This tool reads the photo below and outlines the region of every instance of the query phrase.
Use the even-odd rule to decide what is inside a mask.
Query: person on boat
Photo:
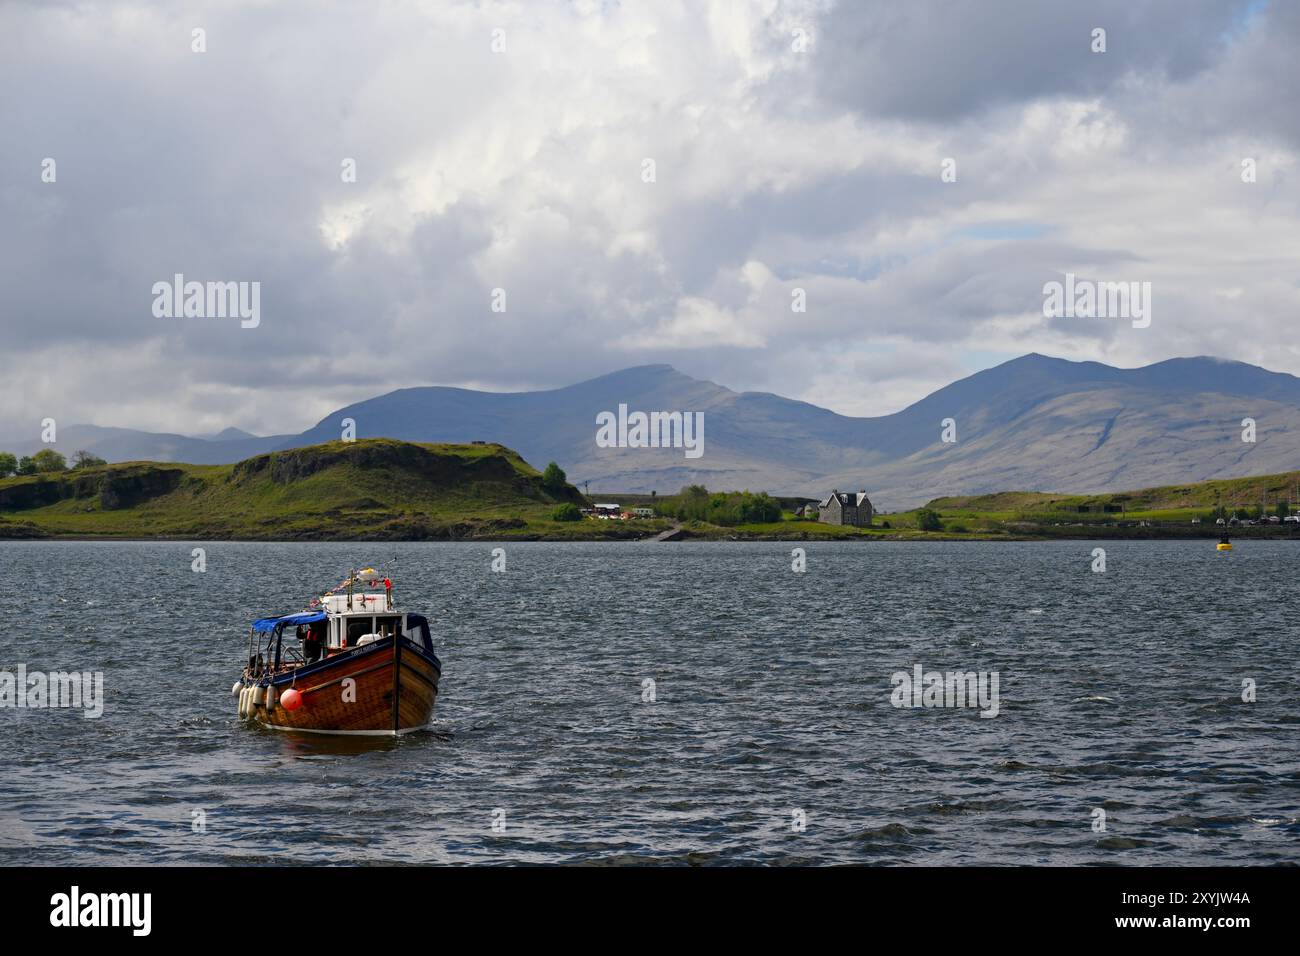
[[[306,663],[310,664],[320,659],[324,645],[324,631],[323,622],[317,622],[307,626],[302,638],[303,656]]]

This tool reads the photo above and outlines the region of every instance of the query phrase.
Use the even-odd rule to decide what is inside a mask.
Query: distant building
[[[654,519],[655,513],[653,509],[646,507],[635,507],[632,512],[633,517],[640,519]]]
[[[593,508],[595,515],[602,518],[619,518],[621,515],[621,506],[617,503],[594,503]]]
[[[818,504],[814,503],[807,503],[797,508],[795,513],[797,517],[804,518],[816,518],[819,512]]]
[[[871,525],[874,512],[873,507],[864,490],[855,493],[842,493],[834,489],[828,498],[818,506],[819,515],[818,521],[829,524],[866,527]]]

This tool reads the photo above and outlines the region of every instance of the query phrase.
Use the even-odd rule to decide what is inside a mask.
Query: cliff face
[[[96,500],[103,510],[127,508],[154,497],[171,493],[185,476],[181,468],[146,464],[72,472],[42,474],[0,483],[0,511],[19,511],[43,507],[67,500]]]

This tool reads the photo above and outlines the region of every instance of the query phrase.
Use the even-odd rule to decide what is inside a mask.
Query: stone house
[[[864,490],[854,493],[842,493],[834,489],[828,499],[819,505],[819,521],[823,523],[864,527],[871,526],[874,512],[873,507]]]

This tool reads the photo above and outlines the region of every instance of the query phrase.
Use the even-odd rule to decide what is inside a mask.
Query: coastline
[[[1144,533],[1127,533],[1130,529],[1095,529],[1039,534],[915,532],[845,534],[728,532],[712,533],[687,532],[675,540],[659,541],[655,533],[615,535],[591,534],[548,535],[543,533],[504,535],[497,533],[452,537],[448,536],[403,538],[329,535],[281,537],[257,537],[194,535],[113,535],[55,534],[11,537],[0,534],[0,545],[9,542],[88,542],[137,543],[160,542],[183,543],[192,542],[282,544],[293,543],[508,543],[512,542],[658,544],[668,545],[683,542],[760,542],[811,543],[848,542],[867,544],[874,542],[906,542],[1031,543],[1057,541],[1216,540],[1218,532],[1188,534],[1160,533],[1155,529],[1139,529]],[[1235,531],[1230,535],[1234,541],[1300,541],[1300,533],[1254,533]]]

